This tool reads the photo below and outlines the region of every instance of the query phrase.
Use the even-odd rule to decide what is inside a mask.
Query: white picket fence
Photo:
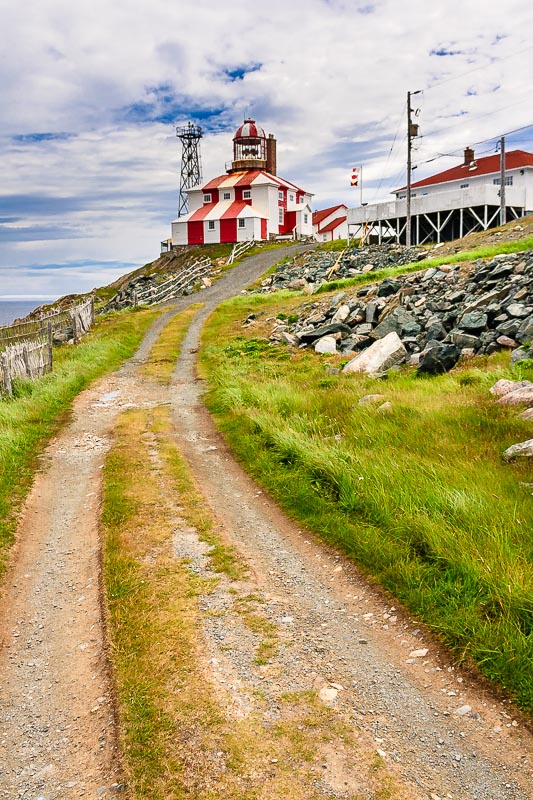
[[[162,303],[167,301],[183,292],[185,289],[210,271],[212,263],[210,258],[205,257],[187,267],[177,275],[173,275],[165,281],[142,292],[135,291],[133,297],[134,305],[152,305]]]
[[[94,321],[94,304],[92,298],[84,302],[64,311],[40,319],[0,328],[0,388],[8,395],[13,395],[13,381],[18,378],[34,380],[53,370],[53,356],[52,345],[54,332],[59,331],[71,323],[74,341],[76,341],[90,329]]]

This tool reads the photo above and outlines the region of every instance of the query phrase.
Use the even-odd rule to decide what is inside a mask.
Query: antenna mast
[[[188,213],[188,195],[187,190],[202,183],[202,175],[200,151],[200,140],[203,135],[201,127],[194,125],[189,121],[185,126],[176,128],[176,135],[182,143],[182,152],[179,196],[178,207],[178,218]]]

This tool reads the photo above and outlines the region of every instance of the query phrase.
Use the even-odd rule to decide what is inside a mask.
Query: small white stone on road
[[[456,709],[455,713],[461,716],[463,716],[469,713],[472,709],[470,705],[464,705]]]
[[[428,653],[428,648],[422,648],[424,649],[419,649],[411,651],[409,655],[409,658],[420,658],[425,657]]]
[[[338,695],[338,689],[330,685],[323,687],[319,692],[318,698],[325,704],[333,703],[336,699]]]

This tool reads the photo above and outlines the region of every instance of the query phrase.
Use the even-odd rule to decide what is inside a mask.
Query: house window
[[[281,206],[279,209],[279,224],[282,225],[283,225],[284,221],[284,210]]]
[[[308,222],[308,214],[304,214],[303,217],[304,224],[307,224]]]
[[[243,193],[243,199],[251,199],[251,190],[244,190]]]
[[[231,193],[229,192],[224,192],[223,195],[223,199],[226,200],[230,200],[231,198]]]
[[[327,241],[327,236],[328,235],[324,234],[322,236],[323,241]]]
[[[506,176],[505,178],[504,185],[508,186],[513,185],[513,176]],[[497,178],[493,179],[493,185],[500,185],[501,182],[500,178]]]
[[[469,183],[464,183],[460,185],[461,190],[462,189],[467,188],[469,187]]]
[[[238,227],[241,228],[245,228],[246,224],[246,219],[244,218],[239,218],[238,221]]]
[[[208,230],[213,231],[215,230],[215,221],[213,220],[209,220],[208,223]]]
[[[294,202],[294,194],[289,194],[289,200],[290,202]]]
[[[212,197],[210,193],[207,193],[203,195],[203,199],[204,203],[211,203],[212,199]]]
[[[278,197],[280,201],[283,201],[284,197],[283,191],[278,191]]]

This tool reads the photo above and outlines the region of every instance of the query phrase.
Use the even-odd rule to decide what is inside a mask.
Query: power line
[[[404,115],[406,111],[405,107],[404,107],[400,116],[397,129],[396,130],[391,147],[388,154],[387,160],[380,179],[378,187],[374,195],[373,201],[379,193],[388,165],[390,160],[403,119]],[[405,136],[403,140],[404,142],[406,137]]]

